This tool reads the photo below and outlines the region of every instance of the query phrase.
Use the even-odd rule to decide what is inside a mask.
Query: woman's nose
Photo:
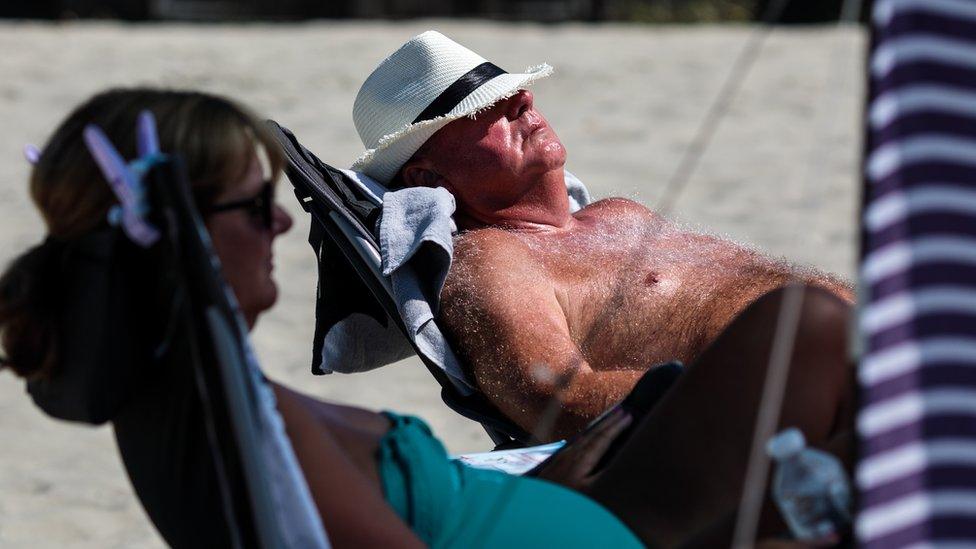
[[[274,236],[277,236],[286,232],[293,226],[293,218],[279,205],[275,203],[273,210],[273,214],[272,231]]]

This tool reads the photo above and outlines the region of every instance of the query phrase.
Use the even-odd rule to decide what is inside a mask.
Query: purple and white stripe
[[[862,399],[857,422],[860,454],[856,477],[860,497],[855,534],[864,547],[935,547],[976,546],[976,0],[876,0],[873,11],[873,43],[868,66],[870,81],[861,281],[864,292],[859,324],[864,354],[858,373]]]

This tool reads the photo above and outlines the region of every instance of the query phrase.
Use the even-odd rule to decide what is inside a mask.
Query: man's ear
[[[407,187],[415,187],[419,186],[435,188],[438,187],[445,187],[448,191],[452,191],[449,181],[442,177],[434,170],[425,163],[419,162],[411,162],[404,166],[402,170],[403,183]]]

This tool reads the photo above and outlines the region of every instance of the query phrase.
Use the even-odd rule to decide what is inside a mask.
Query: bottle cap
[[[788,428],[770,439],[767,444],[767,453],[775,459],[783,459],[792,455],[802,450],[806,444],[805,437],[799,429],[795,428]]]

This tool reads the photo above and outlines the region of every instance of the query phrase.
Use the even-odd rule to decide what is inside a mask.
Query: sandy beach
[[[44,236],[44,227],[26,192],[29,167],[20,153],[25,142],[42,146],[55,125],[76,104],[105,87],[145,84],[200,89],[229,95],[287,126],[326,161],[345,168],[362,150],[351,120],[352,103],[360,82],[385,55],[411,36],[432,27],[442,31],[513,72],[545,61],[557,68],[554,76],[535,85],[537,107],[545,114],[569,151],[568,164],[598,198],[623,195],[653,207],[739,52],[756,29],[745,26],[678,27],[503,24],[422,20],[403,23],[325,23],[266,25],[153,25],[0,23],[0,118],[6,130],[0,133],[0,263],[5,264]],[[773,31],[672,213],[681,222],[755,247],[773,255],[852,278],[854,274],[864,35],[854,28],[814,27]],[[52,421],[32,406],[19,381],[8,372],[0,372],[0,547],[157,547],[163,545],[132,493],[108,427],[92,428]],[[295,227],[278,241],[275,274],[281,289],[279,305],[262,319],[252,337],[269,376],[320,397],[377,409],[388,408],[424,416],[453,452],[486,451],[492,446],[480,426],[452,413],[440,400],[437,384],[417,360],[408,360],[366,374],[314,377],[309,373],[316,271],[306,239],[309,221],[286,187],[278,198],[295,218]]]

